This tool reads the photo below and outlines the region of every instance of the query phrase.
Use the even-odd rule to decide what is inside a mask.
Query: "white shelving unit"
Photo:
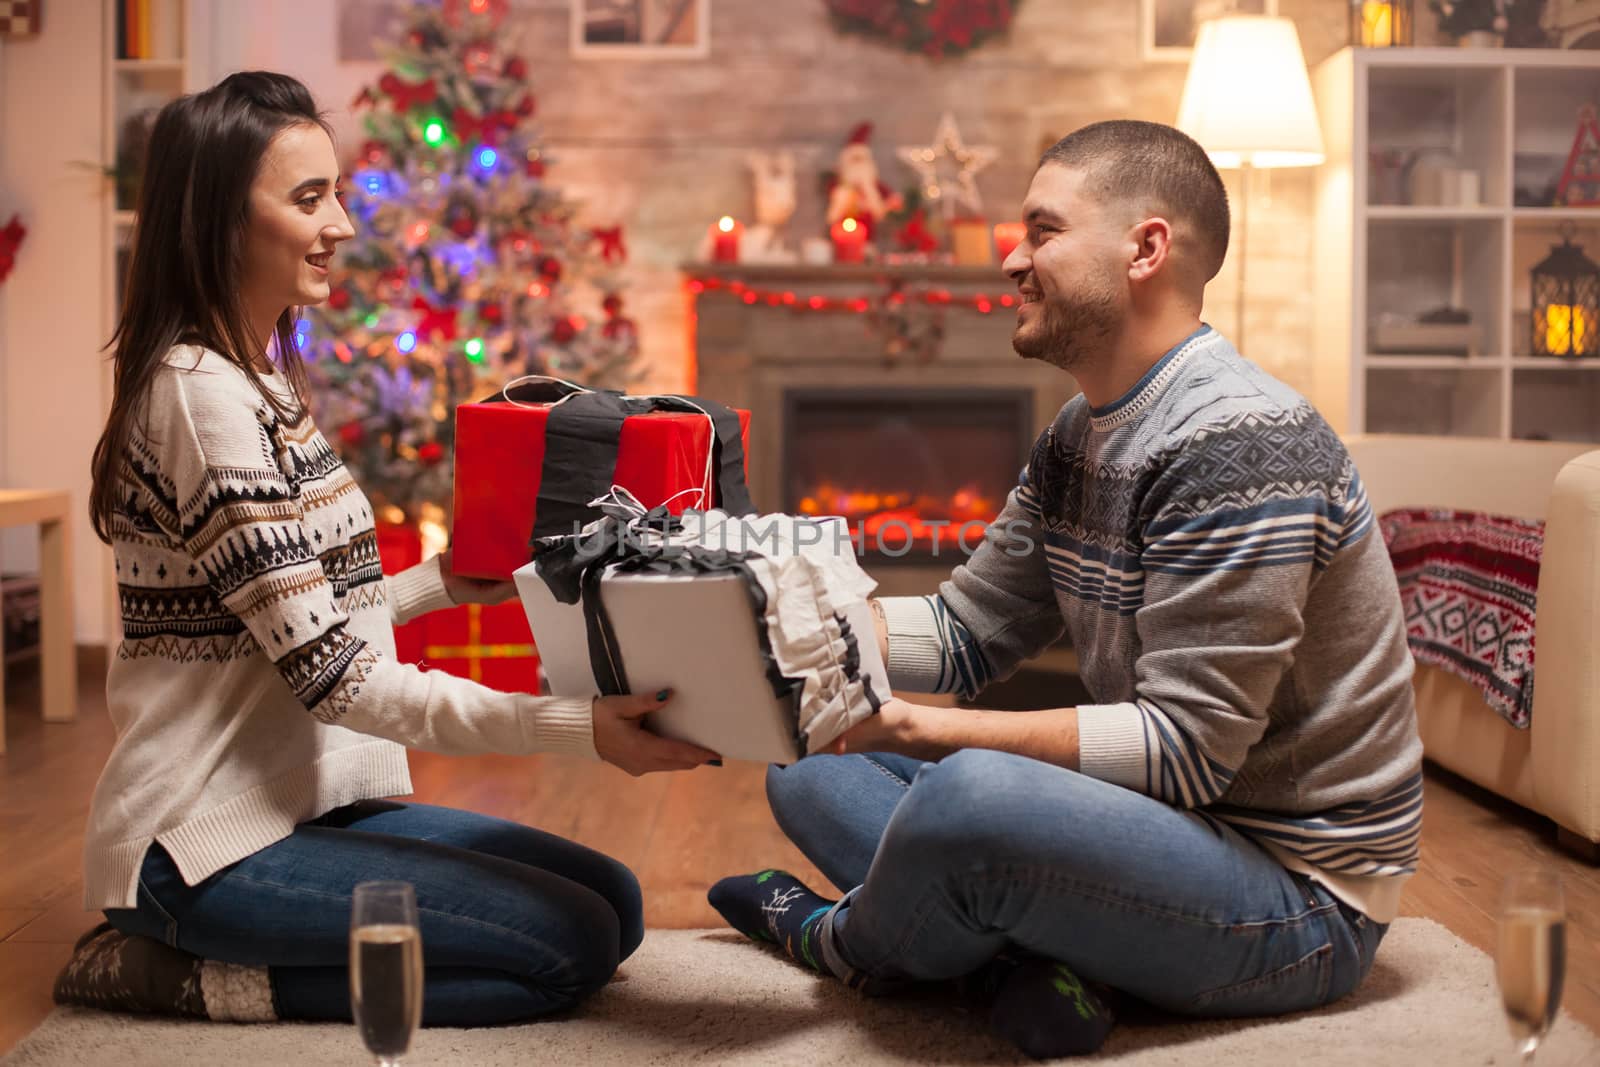
[[[1341,432],[1387,432],[1600,441],[1600,360],[1532,356],[1529,272],[1570,229],[1574,241],[1600,262],[1600,208],[1525,206],[1531,192],[1540,204],[1559,179],[1577,131],[1580,106],[1600,103],[1600,53],[1536,49],[1346,48],[1312,71],[1328,160],[1317,172],[1313,400]],[[1465,355],[1377,350],[1373,329],[1383,316],[1410,318],[1444,306],[1469,311],[1476,339]],[[1437,197],[1442,203],[1416,203],[1430,191],[1415,179],[1418,160],[1423,168],[1465,171],[1477,176]]]
[[[118,12],[123,0],[102,0],[105,23],[105,65],[102,142],[103,159],[107,167],[132,167],[138,162],[129,150],[136,123],[152,119],[161,106],[177,96],[203,88],[193,43],[209,40],[209,0],[153,0],[163,11],[157,18],[160,54],[155,58],[120,58],[118,54]],[[109,338],[120,310],[123,270],[136,215],[132,192],[134,180],[108,179],[104,205],[107,248],[103,260],[107,274],[105,290],[109,295],[103,334]]]

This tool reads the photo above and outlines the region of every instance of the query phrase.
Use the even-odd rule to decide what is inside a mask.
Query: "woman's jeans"
[[[1054,765],[996,751],[964,750],[935,764],[889,754],[814,756],[768,772],[767,793],[777,821],[792,840],[847,895],[829,916],[832,930],[820,939],[831,970],[871,991],[910,981],[954,978],[977,970],[1004,950],[1019,950],[1064,962],[1083,978],[1108,985],[1174,1012],[1217,1016],[1271,1014],[1318,1007],[1346,995],[1364,979],[1385,930],[1217,820]]]
[[[145,935],[206,959],[267,967],[279,1017],[306,1020],[350,1020],[348,938],[353,888],[366,880],[400,880],[414,885],[425,964],[424,1025],[471,1026],[532,1018],[570,1007],[604,985],[644,936],[639,884],[627,868],[599,853],[527,826],[447,808],[364,800],[298,826],[290,836],[188,887],[165,850],[153,844],[141,868],[136,909],[107,909],[107,919],[123,933]]]

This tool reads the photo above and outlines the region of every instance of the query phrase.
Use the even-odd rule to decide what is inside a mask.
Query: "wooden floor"
[[[635,870],[644,888],[648,926],[688,928],[720,925],[703,894],[722,875],[770,865],[785,866],[820,886],[826,883],[776,829],[764,801],[761,766],[736,764],[634,780],[613,768],[560,758],[449,758],[412,754],[416,798],[529,822],[611,854]],[[80,847],[89,798],[113,737],[99,678],[84,678],[78,722],[45,724],[39,720],[37,684],[24,668],[7,679],[9,752],[0,758],[0,1056],[50,1012],[50,985],[74,941],[97,918],[80,911]],[[1422,867],[1407,889],[1403,913],[1431,917],[1483,950],[1493,952],[1495,899],[1503,872],[1531,863],[1552,865],[1565,877],[1571,918],[1565,1011],[1600,1031],[1600,871],[1554,849],[1552,825],[1447,774],[1428,769]]]

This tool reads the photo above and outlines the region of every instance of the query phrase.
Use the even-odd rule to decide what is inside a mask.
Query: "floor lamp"
[[[1234,15],[1202,23],[1184,85],[1177,125],[1205,149],[1216,167],[1240,170],[1238,276],[1238,320],[1233,341],[1242,352],[1245,348],[1245,275],[1250,176],[1253,169],[1319,165],[1324,159],[1324,149],[1307,70],[1294,22],[1284,17]]]

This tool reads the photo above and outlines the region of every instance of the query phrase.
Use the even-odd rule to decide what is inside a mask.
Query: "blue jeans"
[[[1283,867],[1267,852],[1217,820],[1054,765],[996,751],[964,750],[934,764],[889,754],[813,756],[767,773],[767,794],[777,821],[792,840],[847,895],[830,915],[831,933],[820,940],[832,970],[871,991],[910,981],[948,979],[974,972],[1003,951],[1020,951],[1062,961],[1084,978],[1108,985],[1173,1012],[1211,1016],[1274,1014],[1323,1006],[1351,992],[1366,975],[1386,928],[1337,900],[1318,884]]]
[[[567,840],[523,825],[452,809],[384,801],[362,801],[298,826],[290,836],[188,887],[165,849],[153,844],[141,867],[136,908],[106,910],[107,919],[123,933],[145,935],[207,959],[267,967],[278,1015],[289,1020],[349,1020],[348,935],[353,887],[364,880],[400,880],[414,884],[425,963],[424,1026],[474,1026],[532,1018],[570,1007],[603,986],[643,939],[642,895],[634,875],[618,862]]]

